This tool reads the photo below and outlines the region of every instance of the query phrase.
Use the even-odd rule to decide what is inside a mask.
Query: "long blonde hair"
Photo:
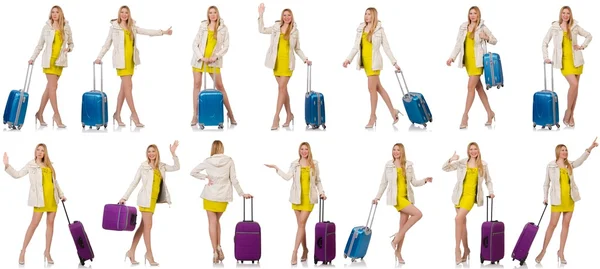
[[[377,9],[373,7],[370,7],[366,9],[365,14],[367,10],[371,12],[371,23],[372,25],[370,30],[368,34],[367,35],[367,40],[368,38],[369,42],[372,42],[372,37],[375,30],[377,26],[378,22],[378,13]],[[366,29],[366,24],[365,27]]]
[[[43,143],[39,143],[36,147],[36,152],[39,147],[42,147],[44,151],[44,154],[42,160],[41,160],[45,167],[47,167],[51,169],[53,177],[56,177],[56,173],[49,156],[48,150],[47,146]],[[34,158],[37,162],[37,157],[34,150]]]
[[[52,19],[52,11],[55,9],[57,9],[58,13],[59,14],[57,23],[58,25],[58,30],[60,31],[62,39],[65,40],[66,40],[66,35],[64,29],[65,29],[66,19],[65,19],[63,11],[61,7],[57,5],[56,5],[52,7],[49,14],[49,19],[52,23],[52,27],[54,22]]]
[[[284,34],[284,38],[285,40],[289,40],[292,28],[294,24],[294,16],[292,10],[288,8],[286,8],[281,12],[281,16],[280,20],[283,27],[284,19],[284,14],[286,11],[290,13],[291,19],[292,17],[290,24],[286,30],[286,31]]]
[[[563,144],[558,144],[555,149],[555,153],[556,161],[558,161],[560,155],[560,151],[561,151],[563,147],[568,151],[567,147]],[[564,161],[564,165],[567,167],[569,174],[572,174],[573,169],[571,164],[568,160],[568,158],[565,158]]]
[[[207,16],[208,24],[210,25],[211,22],[209,14],[211,9],[214,9],[217,14],[217,16],[215,28],[215,33],[213,36],[214,39],[217,40],[217,36],[216,32],[220,25],[220,13],[217,7],[215,6],[210,6],[207,10]]]
[[[151,164],[151,161],[147,155],[148,151],[152,148],[156,151],[156,156],[154,165],[155,167],[153,168],[158,168],[158,166],[160,163],[160,153],[158,147],[154,144],[152,144],[148,146],[146,152],[146,157],[149,164]]]
[[[476,142],[472,142],[468,144],[467,151],[467,155],[469,156],[467,162],[470,161],[471,157],[469,153],[469,150],[471,146],[475,146],[476,147],[478,152],[478,156],[476,158],[476,164],[478,168],[480,176],[484,174],[484,170],[482,158],[480,149],[477,143]]]
[[[562,13],[566,8],[568,10],[570,14],[568,23],[567,24],[567,35],[570,41],[571,39],[571,27],[572,27],[574,22],[573,18],[573,14],[571,8],[568,6],[564,6],[560,9],[559,18],[559,24],[563,24]]]
[[[300,153],[300,148],[301,150],[302,146],[306,146],[308,150],[308,152],[307,161],[312,171],[310,172],[314,172],[315,166],[313,159],[312,152],[310,145],[308,142],[302,142],[300,145],[298,150],[299,158],[302,159],[302,155]]]
[[[481,12],[478,6],[472,6],[469,10],[467,18],[467,20],[469,23],[469,25],[471,21],[470,18],[470,13],[472,10],[476,11],[478,19],[477,17],[477,19],[476,26],[473,31],[469,34],[469,38],[474,38],[474,34],[475,30],[480,23],[481,21]]]
[[[127,5],[124,5],[119,8],[117,20],[118,24],[120,25],[122,21],[121,18],[120,14],[123,9],[127,10],[127,11],[129,14],[126,25],[126,29],[130,32],[130,38],[133,40],[135,37],[133,30],[134,21],[132,17],[132,15],[130,9]]]
[[[223,143],[219,140],[215,140],[212,144],[211,150],[211,154],[210,155],[212,156],[216,154],[223,154],[224,152],[224,147]]]
[[[400,165],[402,169],[403,176],[406,178],[406,157],[405,148],[403,144],[401,143],[397,143],[395,144],[394,144],[393,148],[398,147],[400,152],[399,161],[400,161]],[[395,163],[396,159],[393,155],[393,152],[392,155],[394,161]]]

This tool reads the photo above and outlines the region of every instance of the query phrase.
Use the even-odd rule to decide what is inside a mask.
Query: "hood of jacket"
[[[468,29],[468,25],[471,23],[469,22],[464,22],[461,26],[461,30],[465,30],[466,32]],[[478,29],[484,26],[485,24],[484,25],[484,20],[480,20],[480,21],[476,29]]]
[[[224,20],[225,19],[220,18],[219,21],[219,26],[217,30],[221,30],[225,27],[226,27]],[[201,28],[204,29],[208,29],[208,24],[209,24],[208,20],[203,20],[201,23]]]
[[[119,23],[118,20],[119,19],[112,19],[110,22],[112,27],[115,29],[122,29],[122,28]],[[133,21],[133,26],[137,25],[135,20],[131,20]]]
[[[461,163],[461,164],[466,166],[468,162],[468,158],[464,158],[460,160],[459,163]],[[483,166],[487,166],[487,163],[486,162],[482,160],[482,164]]]
[[[281,20],[277,20],[277,22],[276,20],[274,26],[277,26],[277,30],[278,28],[279,30],[282,25],[282,21]],[[292,31],[289,33],[293,33],[297,30],[297,26],[296,22],[293,22],[292,27]]]
[[[391,168],[395,168],[396,166],[394,162],[394,160],[390,160],[386,163],[386,167]],[[412,166],[414,164],[410,161],[406,161],[406,167]]]
[[[231,162],[232,162],[232,158],[223,154],[216,154],[214,155],[209,157],[204,160],[204,164],[205,163],[214,167],[218,168],[226,166]]]
[[[50,19],[46,21],[46,25],[51,27],[51,28],[53,27],[52,23],[53,24],[51,19]],[[64,21],[65,25],[64,25],[65,27],[69,25],[69,24],[68,20],[66,20]]]
[[[360,23],[357,29],[357,32],[363,32],[365,27],[367,26],[366,22],[361,22],[363,23]],[[379,20],[376,26],[374,31],[372,32],[378,31],[382,26],[382,22],[380,21]]]
[[[560,23],[557,21],[553,21],[552,24],[552,28],[557,29],[561,29]],[[577,20],[573,20],[573,24],[571,28],[571,30],[575,28],[578,24],[578,21]]]

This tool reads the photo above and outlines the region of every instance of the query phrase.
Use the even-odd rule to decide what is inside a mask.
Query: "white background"
[[[21,132],[0,132],[0,151],[8,152],[13,165],[19,168],[32,158],[36,143],[47,143],[66,197],[71,219],[84,222],[97,256],[93,268],[130,267],[121,261],[134,233],[101,230],[102,205],[117,202],[131,181],[149,143],[158,143],[165,162],[171,162],[167,145],[179,138],[182,170],[168,175],[173,207],[158,206],[153,233],[155,259],[165,268],[211,264],[212,253],[200,194],[204,183],[189,177],[189,171],[209,154],[212,140],[223,139],[227,154],[234,158],[243,189],[255,195],[255,218],[263,228],[263,268],[289,265],[296,227],[288,199],[290,185],[262,164],[274,163],[285,169],[296,157],[300,141],[310,141],[315,158],[321,162],[323,184],[330,199],[326,203],[326,218],[338,224],[338,251],[334,266],[347,266],[342,253],[350,228],[365,223],[370,201],[376,193],[384,164],[390,157],[392,144],[405,142],[409,159],[415,163],[417,177],[434,176],[434,183],[415,190],[417,204],[425,216],[408,234],[403,254],[409,268],[429,268],[454,264],[454,213],[450,198],[456,174],[441,172],[441,165],[456,150],[463,158],[469,141],[477,141],[490,167],[497,197],[494,218],[506,222],[505,267],[514,267],[509,255],[524,224],[539,219],[545,165],[554,158],[554,145],[565,142],[571,151],[571,159],[577,158],[596,136],[597,94],[590,75],[598,71],[594,61],[598,56],[594,41],[583,53],[586,60],[576,114],[577,132],[531,133],[531,104],[533,92],[543,89],[541,42],[552,21],[557,20],[560,6],[570,4],[576,20],[592,34],[598,33],[590,4],[579,1],[524,1],[518,6],[488,1],[424,1],[395,4],[385,1],[371,1],[342,5],[326,2],[266,1],[265,25],[278,19],[282,8],[292,7],[300,31],[302,49],[314,63],[313,89],[326,94],[328,132],[304,134],[303,114],[306,68],[297,58],[297,69],[289,85],[298,131],[281,135],[270,130],[277,93],[275,79],[263,63],[270,36],[258,34],[256,23],[258,1],[217,3],[230,32],[231,43],[222,71],[239,126],[224,132],[197,134],[189,126],[192,114],[191,43],[208,6],[214,3],[194,2],[172,5],[157,1],[104,1],[100,2],[56,1],[63,8],[74,34],[75,48],[59,83],[59,100],[62,117],[68,128],[57,133],[50,128],[34,129],[33,120],[46,82],[38,58],[36,62],[26,123]],[[141,120],[148,127],[141,129],[112,129],[102,135],[80,133],[81,93],[92,89],[91,66],[107,35],[110,19],[116,18],[119,5],[128,4],[140,27],[162,29],[173,26],[174,36],[138,37],[142,63],[134,76],[134,95]],[[405,73],[410,89],[424,93],[435,119],[426,133],[405,133],[411,129],[405,116],[395,128],[383,102],[379,103],[377,132],[363,132],[370,111],[364,71],[356,71],[354,63],[345,70],[340,66],[352,47],[356,28],[368,6],[376,6],[393,51]],[[466,70],[444,66],[453,47],[459,25],[466,20],[468,8],[475,3],[481,7],[484,21],[500,42],[489,49],[502,55],[506,88],[487,91],[499,122],[491,133],[483,125],[487,118],[478,98],[473,107],[467,132],[458,132],[466,91]],[[0,66],[0,88],[5,91],[22,87],[26,65],[52,5],[39,1],[10,2],[4,19],[20,23],[5,29],[5,36],[21,36],[14,42],[0,42],[5,64]],[[583,245],[598,240],[592,232],[593,191],[600,186],[594,181],[596,153],[576,172],[583,199],[577,204],[565,255],[571,267],[579,268],[595,261],[592,249]],[[26,206],[28,179],[16,181],[5,174],[0,196],[8,201],[0,237],[0,267],[15,268],[23,236],[33,210]],[[371,268],[395,266],[389,238],[397,229],[398,213],[381,203],[375,221],[374,234],[366,261]],[[52,254],[58,268],[76,267],[77,259],[62,210],[58,213]],[[233,267],[233,234],[235,223],[241,220],[241,199],[235,199],[222,219],[225,267]],[[478,266],[480,227],[485,218],[485,207],[473,209],[468,221],[473,267]],[[109,117],[114,111],[120,81],[112,67],[110,51],[104,59],[105,89],[109,97]],[[42,222],[27,252],[27,268],[41,268],[45,229]],[[402,112],[401,95],[388,60],[384,60],[382,83]],[[568,85],[557,69],[555,83],[559,95],[561,119],[564,112]],[[543,262],[547,269],[555,265],[560,225]],[[530,266],[541,247],[549,210],[530,253]],[[317,206],[307,226],[311,267]],[[137,250],[137,259],[143,262],[143,240]],[[121,116],[126,123],[129,115],[126,103]],[[49,104],[44,116],[49,124],[52,114]],[[350,138],[340,143],[330,142],[341,135]]]

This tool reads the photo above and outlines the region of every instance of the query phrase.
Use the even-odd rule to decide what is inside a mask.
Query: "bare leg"
[[[286,111],[286,120],[284,124],[283,123],[283,127],[289,127],[290,123],[293,119],[293,114],[291,110],[291,103],[289,93],[286,89],[285,94],[285,98],[284,107]],[[286,86],[287,88],[287,85]]]
[[[28,246],[40,222],[43,215],[43,213],[39,212],[34,212],[29,226],[26,232],[24,240],[20,254],[19,261],[20,264],[24,264],[25,258],[25,253]]]
[[[217,213],[209,211],[207,211],[206,210],[209,223],[209,236],[211,241],[211,245],[213,249],[213,263],[218,263],[219,259],[218,258],[218,226]]]
[[[475,97],[475,93],[477,86],[480,82],[480,76],[469,76],[468,83],[468,89],[466,101],[461,124],[460,128],[466,128],[468,125],[468,115],[473,104]]]
[[[278,96],[275,115],[273,121],[272,130],[279,128],[279,115],[281,111],[286,100],[287,92],[287,85],[289,81],[290,77],[276,77],[276,78],[278,85]]]
[[[388,93],[387,92],[381,84],[379,76],[374,76],[377,80],[377,91],[382,98],[384,102],[388,108],[391,114],[394,121],[394,125],[399,120],[397,111],[394,107]]]
[[[401,238],[396,245],[395,250],[395,254],[397,258],[398,262],[403,263],[404,261],[401,254],[401,250],[404,242],[404,238]],[[399,231],[405,225],[409,218],[409,216],[408,214],[401,211],[400,210],[400,214]]]
[[[458,210],[457,208],[457,214],[455,218],[455,256],[456,262],[457,264],[461,262],[462,262],[461,252],[460,248],[461,242],[463,238],[463,232],[465,229],[466,217],[469,212],[469,211],[463,208],[459,208]]]
[[[123,78],[124,77],[121,77],[121,81],[120,90],[117,99],[116,110],[113,116],[114,119],[118,122],[119,126],[123,126],[124,125],[121,119],[121,113],[123,105],[125,101],[125,82]]]
[[[368,76],[368,89],[370,98],[370,102],[371,108],[369,121],[366,127],[367,128],[372,128],[376,123],[376,110],[378,101],[377,88],[379,81],[377,76]]]
[[[227,112],[227,116],[232,124],[236,124],[237,123],[235,120],[228,96],[228,95],[224,87],[221,74],[211,74],[211,75],[216,82],[216,89],[220,91],[223,95],[223,100],[225,108],[226,106]]]
[[[138,263],[135,259],[135,252],[143,234],[145,223],[143,219],[143,217],[140,225],[134,234],[131,246],[129,250],[126,254],[132,264],[136,264]]]
[[[46,235],[46,247],[44,253],[44,255],[46,259],[49,264],[53,264],[54,263],[52,258],[50,254],[50,251],[53,237],[54,227],[54,223],[56,215],[56,212],[47,212],[46,219],[47,224]]]
[[[563,214],[562,227],[560,238],[560,247],[558,253],[558,255],[561,261],[566,262],[564,257],[564,253],[566,242],[568,236],[570,224],[570,222],[572,218],[573,212],[564,212]]]
[[[153,213],[146,212],[142,212],[142,218],[145,223],[143,232],[144,242],[146,246],[146,251],[145,258],[152,264],[156,263],[154,259],[151,244],[151,231],[153,222],[152,217],[153,217]]]
[[[216,212],[217,218],[217,251],[219,256],[219,260],[224,260],[224,254],[221,247],[221,231],[220,218],[222,217],[223,213],[221,212],[217,213]]]
[[[401,212],[409,215],[410,216],[408,220],[406,221],[405,225],[401,226],[399,231],[394,241],[394,244],[398,244],[400,240],[404,239],[408,230],[417,222],[422,218],[422,213],[418,208],[411,204],[401,210]]]
[[[467,224],[467,220],[465,216],[463,227],[462,241],[464,253],[463,252],[462,261],[465,262],[466,262],[469,257],[470,253],[470,249],[468,243],[468,237]]]
[[[193,75],[193,111],[194,113],[191,122],[192,127],[198,123],[199,105],[199,94],[201,90],[202,80],[202,73],[192,71]]]
[[[481,101],[486,111],[488,116],[488,120],[485,125],[491,125],[493,119],[495,115],[491,108],[488,98],[483,86],[482,82],[478,78],[478,82],[476,86],[476,90]]]
[[[40,125],[45,126],[46,124],[43,120],[43,113],[47,104],[49,100],[49,93],[50,81],[48,77],[50,75],[46,75],[48,81],[44,92],[42,95],[40,105],[38,110],[36,114],[37,119],[40,123]]]
[[[306,223],[309,216],[311,212],[307,211],[295,211],[298,226],[297,231],[293,254],[291,263],[293,265],[297,263],[297,253],[300,246],[301,245],[306,233]]]
[[[133,90],[132,80],[132,76],[123,76],[122,79],[124,86],[125,101],[126,101],[131,112],[131,116],[130,119],[135,123],[136,127],[144,127],[144,125],[140,122],[139,117],[137,111],[135,107],[132,90]]]
[[[545,236],[542,249],[538,255],[535,260],[538,263],[540,263],[546,252],[548,246],[550,242],[554,231],[558,223],[560,217],[560,213],[558,212],[551,212],[551,218],[545,234]]]
[[[578,76],[574,75],[569,75],[565,76],[566,79],[569,84],[569,88],[567,98],[567,109],[565,113],[565,117],[563,121],[567,123],[569,123],[569,125],[574,125],[571,123],[574,123],[573,116],[574,108],[578,94],[579,79]]]

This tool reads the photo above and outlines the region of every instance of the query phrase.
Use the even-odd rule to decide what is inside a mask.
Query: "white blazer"
[[[376,198],[380,200],[387,187],[387,205],[396,206],[397,202],[397,185],[398,177],[397,168],[392,159],[386,163],[382,177],[380,185]],[[424,179],[417,180],[415,176],[412,162],[408,161],[407,160],[405,170],[406,178],[405,178],[407,189],[407,193],[408,199],[413,205],[415,202],[414,194],[412,186],[418,187],[426,184],[426,180]]]
[[[454,188],[452,196],[452,201],[454,205],[458,205],[463,191],[463,183],[465,179],[467,171],[467,164],[468,158],[463,159],[458,161],[451,161],[449,160],[444,163],[442,170],[446,172],[457,171],[457,181]],[[484,180],[487,187],[489,195],[494,194],[492,180],[490,176],[489,171],[488,164],[482,160],[483,166],[483,174],[479,173],[478,172],[477,194],[477,203],[478,207],[483,206],[483,198],[484,194],[483,189]]]
[[[34,160],[30,160],[23,168],[18,171],[9,165],[5,170],[7,174],[16,179],[22,178],[26,175],[29,175],[30,187],[28,199],[28,206],[35,207],[45,207],[44,196],[43,182],[42,169]],[[65,196],[64,195],[53,172],[54,198],[57,204],[60,202],[60,198]]]
[[[544,199],[548,199],[548,196],[550,196],[550,201],[549,201],[551,205],[562,205],[561,196],[560,173],[560,168],[555,161],[551,161],[547,166],[546,171],[546,175],[543,187],[544,189]],[[576,183],[575,178],[573,174],[569,174],[570,186],[571,186],[570,193],[572,199],[576,202],[581,199],[578,187]],[[588,158],[590,153],[586,150],[579,158],[574,161],[570,162],[573,169],[574,169],[582,165]]]
[[[486,41],[479,36],[482,31],[491,39],[487,43],[493,45],[497,45],[497,40],[488,28],[484,24],[484,20],[480,20],[479,25],[475,28],[474,33],[475,51],[476,63],[476,67],[483,67],[483,54],[486,52],[482,46],[488,46],[484,44]],[[454,60],[459,59],[457,66],[460,68],[464,67],[464,52],[465,42],[468,32],[468,28],[469,22],[464,22],[459,28],[455,46],[450,56]]]
[[[301,182],[301,166],[298,159],[292,162],[287,173],[286,173],[281,170],[276,171],[284,180],[288,180],[292,179],[292,185],[290,191],[290,196],[289,201],[293,204],[301,204],[301,193],[302,189]],[[317,204],[319,200],[320,195],[324,193],[323,187],[321,181],[319,167],[317,160],[313,160],[315,167],[314,172],[311,168],[310,181],[310,188],[309,195],[311,204]]]
[[[43,48],[44,52],[42,58],[42,68],[49,68],[51,59],[54,39],[55,35],[55,31],[52,25],[52,21],[48,20],[42,29],[38,43],[34,50],[30,60],[35,61],[38,56]],[[65,21],[64,29],[64,33],[65,39],[62,44],[59,56],[55,62],[55,65],[63,68],[68,66],[67,53],[63,50],[68,47],[68,52],[71,52],[73,50],[74,46],[71,29],[68,21]]]
[[[130,196],[141,180],[143,182],[137,198],[137,205],[141,207],[150,207],[154,175],[154,169],[147,161],[143,161],[138,169],[133,181],[121,199],[128,200]],[[161,162],[158,166],[162,179],[162,189],[156,203],[164,203],[171,204],[171,199],[166,182],[166,172],[178,171],[180,168],[179,160],[177,156],[173,157],[174,165],[168,165]]]
[[[397,62],[390,48],[384,29],[381,25],[381,22],[379,22],[376,27],[373,33],[372,38],[372,70],[383,70],[383,64],[382,55],[380,51],[382,47],[385,53],[394,66]],[[363,69],[362,56],[362,50],[361,48],[362,36],[366,23],[363,22],[358,26],[353,48],[350,53],[346,59],[350,62],[352,61],[354,57],[358,54],[357,62],[357,70]]]
[[[543,40],[542,49],[544,60],[550,59],[548,53],[548,45],[552,39],[554,48],[552,57],[553,67],[557,69],[562,69],[562,51],[563,31],[560,25],[557,21],[554,21],[551,26]],[[573,46],[578,44],[577,38],[579,34],[580,35],[586,38],[581,46],[585,48],[588,46],[592,39],[592,35],[580,26],[579,26],[577,21],[574,22],[571,28],[571,38]],[[574,66],[578,67],[584,64],[584,60],[582,50],[573,50],[573,58]]]
[[[217,39],[217,43],[212,53],[212,57],[216,57],[216,61],[207,65],[210,67],[215,67],[222,68],[223,64],[223,57],[227,52],[229,48],[229,35],[227,26],[224,24],[224,20],[220,19],[219,27],[216,30]],[[202,21],[198,31],[194,39],[192,47],[193,51],[193,56],[191,61],[191,65],[196,68],[202,68],[202,62],[199,60],[204,57],[207,42],[208,32],[208,20]]]
[[[244,193],[237,178],[234,162],[231,157],[221,154],[216,154],[207,158],[193,169],[190,174],[194,177],[203,180],[208,177],[213,181],[213,185],[205,185],[201,195],[202,198],[208,200],[218,202],[229,202],[233,201],[233,189],[234,187],[239,196],[243,196]],[[206,171],[206,174],[201,172]]]
[[[269,48],[267,52],[265,62],[265,66],[270,69],[274,69],[277,57],[280,34],[281,34],[281,21],[276,21],[273,26],[266,28],[264,25],[263,17],[259,15],[258,22],[258,28],[260,33],[265,34],[269,34],[271,35]],[[290,32],[289,47],[289,69],[294,71],[295,67],[295,58],[294,51],[304,62],[308,59],[303,52],[300,47],[299,35],[299,31],[295,22],[294,23]]]

